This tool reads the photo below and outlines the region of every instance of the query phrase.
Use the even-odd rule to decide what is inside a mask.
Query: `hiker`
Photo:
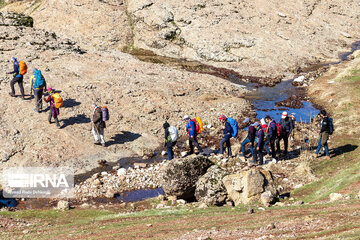
[[[260,121],[262,128],[264,132],[264,146],[267,153],[267,156],[270,156],[270,151],[268,146],[270,142],[269,138],[268,137],[268,126],[264,118],[263,117]]]
[[[227,118],[225,115],[221,115],[218,120],[222,123],[223,127],[223,133],[224,135],[221,141],[220,142],[220,152],[218,153],[223,154],[224,152],[224,144],[226,144],[226,146],[228,153],[228,157],[231,157],[232,155],[231,148],[230,139],[232,136],[232,132],[231,134],[232,128],[230,124],[227,120]]]
[[[189,140],[190,152],[187,154],[193,154],[194,152],[194,144],[196,147],[199,151],[199,153],[203,153],[203,151],[199,144],[197,140],[197,133],[195,124],[190,118],[188,115],[185,115],[183,119],[186,123],[186,130],[188,134],[189,138]]]
[[[264,139],[264,132],[262,126],[258,125],[256,128],[256,138],[255,143],[256,143],[253,156],[253,160],[249,162],[252,164],[255,164],[257,161],[258,156],[259,158],[259,165],[262,165],[263,163],[263,157]]]
[[[277,136],[277,129],[275,120],[273,120],[268,114],[265,118],[265,120],[268,125],[268,137],[271,149],[271,152],[272,160],[274,160],[276,161],[275,141]]]
[[[168,160],[172,160],[174,156],[173,148],[176,144],[177,143],[175,139],[176,139],[178,135],[177,136],[177,131],[176,129],[174,134],[175,134],[174,138],[172,137],[171,133],[172,128],[174,128],[175,127],[170,127],[170,124],[167,122],[166,121],[163,125],[163,126],[165,133],[165,144],[164,144],[167,149],[168,159]]]
[[[279,123],[277,126],[277,127],[281,129],[276,130],[278,131],[278,138],[276,142],[277,148],[277,152],[280,153],[280,141],[283,140],[284,142],[284,154],[287,155],[288,151],[288,139],[293,129],[292,119],[290,118],[289,117],[287,111],[283,112]]]
[[[60,109],[55,106],[55,101],[53,96],[55,93],[55,89],[49,88],[47,90],[49,94],[50,95],[46,98],[44,98],[44,100],[46,103],[50,103],[50,109],[48,119],[49,124],[51,124],[51,117],[52,119],[53,117],[56,124],[57,128],[60,128],[60,124],[58,119],[58,115],[60,114],[59,110]]]
[[[249,148],[252,156],[254,155],[253,150],[256,133],[256,129],[259,124],[260,123],[256,122],[252,124],[248,127],[248,134],[244,141],[241,144],[241,152],[240,157],[245,157],[245,147],[247,143],[250,143],[250,147]]]
[[[92,133],[93,135],[95,140],[94,144],[99,145],[97,144],[101,144],[104,148],[106,145],[105,146],[104,134],[104,130],[106,127],[105,121],[103,121],[102,110],[102,109],[95,104],[92,104],[93,109],[93,113],[92,122],[93,120]]]
[[[329,119],[325,110],[321,110],[318,116],[321,120],[320,125],[320,132],[319,137],[318,144],[315,154],[314,152],[314,157],[318,157],[319,152],[322,147],[324,147],[325,151],[325,157],[326,159],[330,159],[329,151],[327,142],[329,138],[330,132],[330,124],[331,126]]]
[[[9,74],[13,74],[14,78],[13,79],[10,83],[11,91],[9,94],[13,97],[16,97],[15,93],[15,89],[14,87],[15,83],[18,83],[22,97],[24,100],[25,98],[23,83],[23,75],[20,74],[20,65],[18,61],[15,57],[12,57],[11,59],[11,63],[13,63],[13,71],[11,72],[6,73]]]
[[[45,79],[42,74],[41,71],[35,68],[33,70],[33,74],[30,79],[30,86],[31,84],[30,92],[30,96],[32,95],[32,91],[34,91],[35,103],[35,107],[34,111],[40,113],[42,109],[42,102],[43,90],[46,89],[46,83]]]

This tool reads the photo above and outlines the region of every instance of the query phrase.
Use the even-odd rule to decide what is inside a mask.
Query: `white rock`
[[[304,82],[305,78],[305,76],[300,76],[296,78],[292,81],[297,82]]]
[[[343,199],[343,195],[339,193],[331,193],[329,197],[331,202],[332,202],[336,201],[341,200]]]
[[[184,157],[187,155],[187,152],[181,152],[181,156]]]
[[[163,156],[164,156],[168,153],[166,151],[162,151],[161,154]]]
[[[278,12],[278,15],[281,17],[287,17],[287,15],[281,12]]]
[[[349,34],[345,32],[341,32],[341,36],[342,35],[347,38],[351,38],[353,37]]]
[[[120,168],[117,172],[117,174],[118,176],[125,175],[126,171],[126,169],[124,168]]]

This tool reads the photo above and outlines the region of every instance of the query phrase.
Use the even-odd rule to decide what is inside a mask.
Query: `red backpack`
[[[191,120],[194,124],[196,129],[196,133],[199,133],[201,128],[200,127],[200,126],[196,118],[195,119],[191,119]]]
[[[277,136],[280,137],[282,133],[282,125],[279,123],[276,124],[277,132]]]

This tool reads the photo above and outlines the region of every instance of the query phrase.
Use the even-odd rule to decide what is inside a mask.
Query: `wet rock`
[[[293,95],[288,98],[282,101],[278,102],[275,103],[275,106],[278,107],[284,107],[297,109],[305,107],[304,106],[302,102],[303,101],[302,97],[295,95]]]
[[[164,170],[163,174],[163,178],[161,184],[166,195],[176,196],[183,199],[187,200],[193,198],[195,193],[196,183],[201,175],[205,174],[207,170],[212,164],[206,157],[202,156],[190,156],[184,159],[176,159],[168,163]]]
[[[70,208],[70,204],[69,202],[64,200],[60,200],[57,204],[57,209],[62,210],[69,210]]]
[[[242,171],[236,174],[226,176],[223,178],[223,182],[227,191],[229,198],[234,201],[235,205],[236,206],[240,204],[248,204],[252,202],[260,200],[261,194],[268,191],[271,197],[277,197],[278,194],[276,188],[271,172],[266,170],[260,169],[250,169],[252,170]]]
[[[206,203],[212,205],[220,205],[224,203],[227,197],[227,193],[224,185],[222,181],[223,177],[228,174],[218,166],[213,164],[207,171],[204,175],[200,177],[196,184],[195,197],[197,201]]]

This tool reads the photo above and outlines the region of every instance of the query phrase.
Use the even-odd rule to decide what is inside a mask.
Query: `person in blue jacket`
[[[257,158],[259,155],[259,165],[262,165],[263,163],[263,156],[264,140],[264,132],[261,126],[259,124],[256,129],[257,132],[256,137],[256,143],[253,156],[253,161],[249,162],[251,163],[254,164],[257,162]]]
[[[8,72],[8,74],[13,74],[14,78],[13,79],[10,83],[11,91],[9,94],[11,95],[9,96],[15,97],[15,91],[14,87],[15,83],[18,83],[23,100],[25,95],[24,93],[23,80],[23,75],[20,74],[20,65],[18,61],[14,56],[13,58],[12,56],[11,61],[13,64],[13,70],[12,72]]]
[[[195,124],[190,118],[188,115],[185,115],[183,119],[186,123],[186,128],[189,138],[189,140],[190,152],[188,153],[189,155],[194,153],[194,144],[196,147],[199,151],[199,153],[203,153],[203,151],[199,144],[197,140],[197,133]]]
[[[271,149],[272,160],[276,160],[275,142],[277,135],[277,128],[275,120],[273,120],[268,114],[265,118],[266,123],[268,124],[269,138],[270,145]]]
[[[232,129],[230,124],[227,120],[226,116],[222,115],[219,118],[219,119],[223,125],[223,133],[224,135],[220,143],[220,152],[218,153],[223,154],[224,152],[224,144],[226,144],[226,146],[228,153],[228,157],[231,157],[232,155],[231,148],[230,139],[232,136],[231,131]]]

